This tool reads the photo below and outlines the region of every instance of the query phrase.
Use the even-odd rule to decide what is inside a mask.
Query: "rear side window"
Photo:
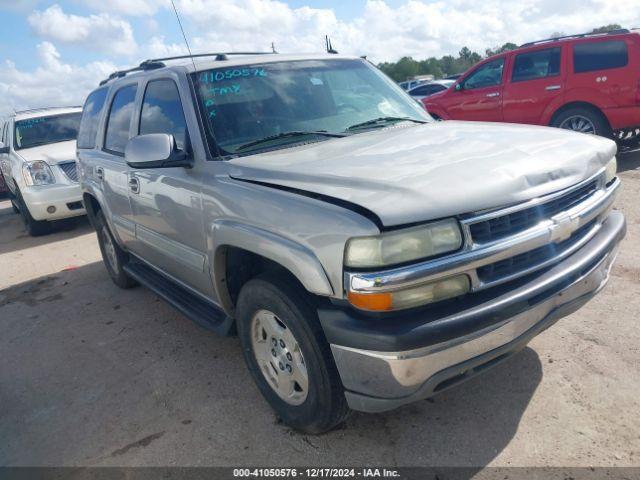
[[[177,87],[174,81],[170,80],[158,80],[149,82],[145,92],[141,114],[139,133],[140,135],[156,133],[168,133],[174,136],[177,146],[181,150],[185,150],[187,128],[182,105]]]
[[[105,142],[104,146],[106,150],[116,153],[124,153],[125,148],[128,141],[131,122],[133,117],[135,97],[137,89],[137,85],[130,85],[124,87],[117,91],[113,99],[110,110],[106,129]]]
[[[524,81],[554,76],[560,75],[560,68],[561,48],[552,48],[516,55],[512,75],[512,82]]]
[[[628,54],[626,42],[619,40],[612,40],[610,41],[604,41],[585,43],[581,43],[574,45],[573,50],[574,72],[579,73],[616,68],[627,66],[628,60]]]
[[[83,108],[82,117],[78,135],[77,147],[83,149],[90,149],[95,147],[98,127],[102,111],[106,98],[108,92],[108,88],[102,88],[91,93],[87,99]]]

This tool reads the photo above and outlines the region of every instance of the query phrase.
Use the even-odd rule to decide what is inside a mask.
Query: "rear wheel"
[[[240,292],[237,308],[238,331],[246,364],[262,394],[284,423],[300,431],[311,433],[320,433],[330,430],[345,419],[349,411],[340,379],[328,344],[325,339],[315,311],[305,299],[306,292],[285,276],[259,276],[246,284]]]
[[[95,214],[95,225],[97,233],[99,245],[106,268],[113,282],[121,288],[126,289],[134,287],[138,284],[135,280],[128,276],[124,270],[124,266],[128,263],[129,259],[128,253],[121,249],[114,238],[107,224],[102,209]]]
[[[17,191],[16,201],[18,205],[18,209],[12,200],[12,204],[13,208],[16,213],[20,213],[27,232],[32,236],[40,236],[48,234],[51,230],[51,226],[49,222],[36,220],[32,217],[26,204],[19,191]]]
[[[591,109],[580,107],[574,107],[566,110],[557,115],[552,122],[551,126],[588,134],[593,134],[610,138],[613,134],[610,126],[605,118],[598,112]]]

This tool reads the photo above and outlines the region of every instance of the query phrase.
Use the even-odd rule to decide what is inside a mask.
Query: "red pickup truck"
[[[552,126],[621,139],[637,135],[640,128],[640,31],[630,31],[625,29],[602,34],[586,34],[543,40],[526,44],[515,50],[488,58],[464,74],[448,90],[425,98],[423,102],[429,113],[437,119],[448,119],[521,123]]]

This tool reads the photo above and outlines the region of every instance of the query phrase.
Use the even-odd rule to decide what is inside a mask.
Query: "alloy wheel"
[[[596,134],[596,130],[595,126],[592,121],[588,118],[584,116],[580,115],[574,115],[565,119],[559,126],[561,128],[589,134]]]

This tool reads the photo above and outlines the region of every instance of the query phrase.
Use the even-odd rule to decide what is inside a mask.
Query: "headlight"
[[[49,165],[43,161],[33,161],[35,162],[24,163],[22,170],[23,176],[26,184],[30,186],[37,185],[55,184],[55,179]]]
[[[610,160],[606,167],[605,172],[605,185],[609,184],[610,182],[616,178],[617,174],[617,161],[615,157],[614,158]]]
[[[386,292],[380,292],[370,293],[349,291],[347,296],[350,303],[357,308],[362,310],[383,312],[411,308],[463,295],[470,291],[470,281],[467,275],[462,274],[445,279],[409,288]]]
[[[372,237],[359,237],[350,239],[346,245],[345,254],[345,266],[353,268],[371,268],[389,266],[431,257],[459,249],[462,245],[462,235],[457,221],[453,219],[448,219],[421,226],[387,233]]]

